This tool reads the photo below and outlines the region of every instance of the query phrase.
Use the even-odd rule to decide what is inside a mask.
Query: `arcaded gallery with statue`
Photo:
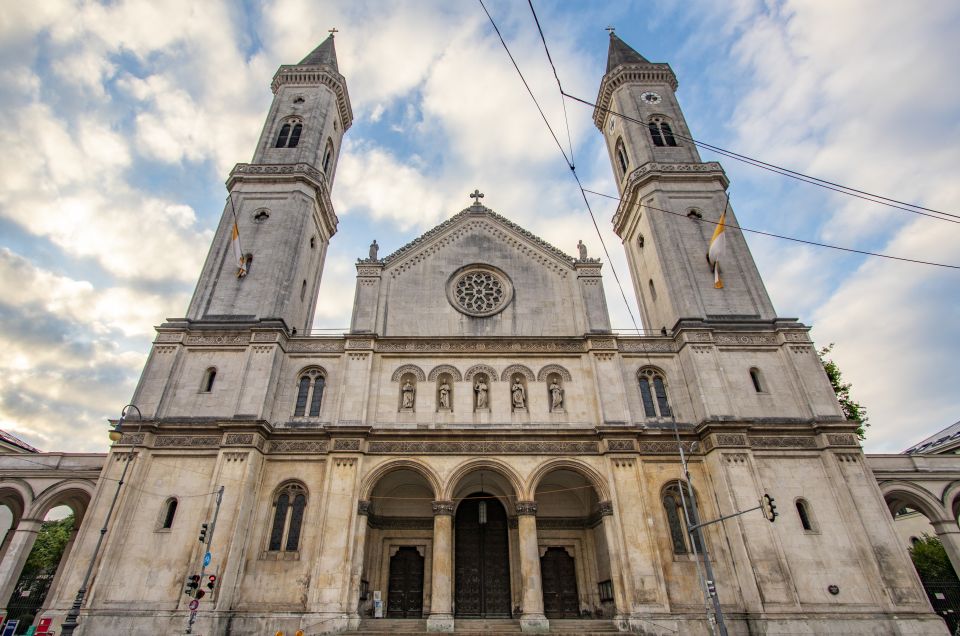
[[[727,628],[732,634],[946,634],[942,621],[932,611],[854,433],[856,425],[844,419],[805,325],[777,315],[725,194],[729,181],[720,163],[701,161],[675,94],[678,80],[668,63],[651,63],[612,33],[593,118],[607,145],[621,202],[612,221],[625,253],[647,335],[625,335],[611,330],[601,264],[588,236],[567,246],[576,256],[549,244],[483,204],[479,189],[461,210],[407,245],[377,244],[357,260],[354,307],[349,332],[336,336],[311,335],[327,248],[339,227],[330,194],[353,111],[331,36],[299,63],[281,66],[272,79],[273,100],[251,162],[236,164],[226,181],[230,196],[185,317],[162,322],[132,399],[142,416],[124,421],[85,515],[103,520],[119,477],[130,464],[111,527],[100,547],[97,524],[82,524],[47,604],[56,624],[64,619],[97,551],[76,633],[182,634],[191,601],[183,584],[205,558],[195,534],[216,512],[215,554],[203,571],[218,578],[197,609],[193,631],[199,634],[313,634],[362,630],[372,620],[420,620],[425,631],[452,632],[471,620],[503,620],[523,631],[544,632],[568,622],[646,634],[709,634],[703,580],[705,549]],[[774,524],[756,512],[687,533],[686,519],[712,519],[754,507],[765,492],[775,495],[781,514]],[[722,213],[727,223],[723,256],[709,249]],[[233,252],[234,227],[246,241],[238,263]],[[682,478],[680,449],[688,462],[692,488]]]

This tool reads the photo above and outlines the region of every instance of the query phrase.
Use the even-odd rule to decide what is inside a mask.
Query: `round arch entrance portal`
[[[455,616],[460,617],[480,618],[511,617],[511,598],[508,529],[507,513],[498,498],[486,492],[478,491],[467,496],[457,507],[455,521]]]

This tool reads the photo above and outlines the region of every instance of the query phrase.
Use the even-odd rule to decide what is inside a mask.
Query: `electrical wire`
[[[911,213],[953,223],[960,223],[960,215],[941,211],[905,202],[808,175],[713,145],[673,131],[673,136],[726,157],[790,178],[849,196]],[[562,91],[564,96],[572,100],[598,109],[631,122],[647,127],[647,123]]]
[[[556,81],[561,94],[561,104],[563,108],[564,118],[567,133],[570,155],[571,170],[575,164],[571,133],[567,111],[565,106],[566,102],[563,95],[563,91],[556,67],[551,56],[546,40],[537,15],[532,3],[532,0],[528,0],[528,4],[530,8],[542,41],[547,58],[551,66]]]
[[[839,246],[820,242],[803,239],[744,227],[726,222],[726,227],[770,237],[847,252],[899,261],[953,269],[960,269],[960,265],[955,265],[909,258]],[[646,208],[686,218],[686,214],[655,207],[648,204],[643,204]],[[584,190],[588,193],[610,199],[622,201],[622,198],[589,190]],[[720,222],[706,219],[698,219],[697,221],[716,225]]]

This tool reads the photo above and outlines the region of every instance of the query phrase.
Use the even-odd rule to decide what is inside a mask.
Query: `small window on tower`
[[[286,147],[290,132],[290,128],[291,128],[289,124],[284,124],[281,129],[276,143],[275,147],[280,148]]]
[[[284,122],[277,139],[275,147],[280,148],[296,148],[302,133],[302,120],[298,118],[292,118]]]
[[[289,148],[293,148],[297,147],[301,134],[302,128],[302,124],[298,123],[292,129],[288,145]]]
[[[307,288],[307,281],[303,279],[300,294],[300,299],[302,302],[305,298],[305,296]]]
[[[334,151],[332,141],[328,139],[322,163],[322,168],[325,175],[329,171],[332,161]]]
[[[618,138],[615,148],[616,156],[621,178],[626,175],[629,164],[622,138]]]
[[[256,211],[253,218],[256,223],[261,223],[267,220],[270,215],[269,211],[265,208],[261,208]]]
[[[656,117],[649,121],[648,126],[653,144],[659,147],[667,146],[674,147],[678,145],[670,124],[661,117]]]
[[[316,238],[317,237],[313,236],[310,239],[309,244],[311,249],[315,249],[316,245]]]
[[[211,392],[215,382],[217,371],[215,367],[211,367],[206,370],[202,384],[201,388],[201,392],[207,393]]]
[[[651,136],[653,143],[656,146],[661,147],[665,145],[658,124],[654,122],[650,122],[648,126]]]
[[[661,130],[665,141],[668,146],[676,147],[677,145],[676,141],[671,128],[667,122],[662,122],[660,125]]]
[[[749,372],[754,388],[757,393],[761,393],[765,392],[761,380],[761,375],[759,369],[755,368],[751,368]]]

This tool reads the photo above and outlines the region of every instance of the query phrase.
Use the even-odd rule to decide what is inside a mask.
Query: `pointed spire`
[[[297,66],[303,66],[324,65],[332,67],[334,71],[339,72],[336,53],[334,43],[334,34],[332,33],[324,41],[301,61]]]
[[[607,66],[606,70],[608,73],[619,65],[631,63],[647,64],[651,63],[622,40],[611,30]]]

